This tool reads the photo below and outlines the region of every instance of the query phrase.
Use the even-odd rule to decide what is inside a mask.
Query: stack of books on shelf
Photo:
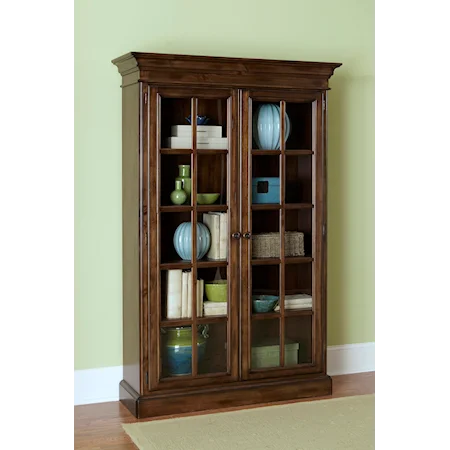
[[[223,316],[227,315],[227,308],[228,302],[215,302],[207,301],[203,303],[204,311],[204,316]]]
[[[227,260],[228,244],[228,216],[227,212],[209,212],[203,214],[203,222],[209,229],[211,237],[211,245],[206,257],[211,260]]]
[[[284,304],[286,310],[291,309],[312,309],[312,296],[307,294],[294,294],[292,295],[285,295],[285,299]],[[274,310],[276,311],[280,311],[280,307],[281,306],[277,305]]]
[[[192,318],[192,271],[172,270],[168,270],[167,279],[167,310],[166,315],[168,320],[169,319]],[[204,280],[198,278],[197,283],[197,298],[196,303],[197,313],[197,317],[203,317]]]
[[[228,139],[222,137],[222,126],[204,125],[197,125],[197,149],[228,149]],[[171,137],[167,138],[165,145],[169,148],[176,149],[188,149],[192,148],[192,127],[189,125],[176,125],[171,127]]]

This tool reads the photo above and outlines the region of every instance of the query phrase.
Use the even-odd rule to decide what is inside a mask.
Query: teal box
[[[267,204],[280,204],[280,177],[256,177],[252,179],[252,203]]]

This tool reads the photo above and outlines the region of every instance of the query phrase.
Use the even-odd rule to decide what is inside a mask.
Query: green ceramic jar
[[[182,181],[177,179],[175,182],[175,190],[170,194],[170,198],[173,204],[180,205],[184,204],[186,202],[187,198],[187,194],[182,188]]]
[[[171,376],[188,375],[192,373],[192,331],[191,327],[177,327],[165,329],[165,341],[164,343],[169,375]],[[206,332],[207,328],[203,327],[197,334],[198,363],[200,363],[204,357],[206,345],[206,340],[207,336]]]
[[[182,189],[186,192],[187,196],[187,198],[185,202],[185,204],[190,204],[191,188],[190,167],[190,165],[179,165],[179,175],[176,179],[176,181],[181,181],[182,185]]]

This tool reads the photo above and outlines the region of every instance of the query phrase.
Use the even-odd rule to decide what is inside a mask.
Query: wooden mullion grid
[[[192,266],[191,270],[192,278],[192,283],[191,287],[192,291],[192,326],[191,330],[192,340],[192,376],[195,377],[198,373],[197,328],[197,245],[197,172],[197,120],[198,102],[197,98],[191,98],[191,115],[192,137],[192,147],[193,151],[191,155],[191,204],[192,208],[191,215],[192,247],[192,253],[191,258]]]
[[[153,213],[159,210],[161,199],[161,158],[160,154],[161,136],[161,96],[156,88],[150,88],[150,108],[154,108],[150,115],[150,137],[154,136],[156,142],[151,142],[154,146],[154,152],[150,146],[150,192],[154,189],[155,209],[150,209],[150,215],[156,223],[156,248],[150,250],[156,252],[156,261],[153,259],[150,263],[150,269],[151,273],[150,286],[154,284],[156,288],[154,294],[156,298],[153,305],[154,309],[151,313],[152,325],[150,331],[150,342],[151,354],[156,355],[155,363],[150,364],[149,371],[149,390],[156,388],[162,375],[161,340],[161,274],[160,270],[161,260],[161,215]],[[156,262],[156,269],[154,272],[152,262]],[[155,223],[151,220],[150,224]]]
[[[285,363],[285,309],[284,305],[285,301],[285,207],[285,179],[286,175],[285,156],[285,114],[286,102],[281,100],[280,105],[280,185],[280,202],[281,206],[280,211],[280,263],[279,286],[280,290],[279,294],[280,308],[280,367],[284,367]]]

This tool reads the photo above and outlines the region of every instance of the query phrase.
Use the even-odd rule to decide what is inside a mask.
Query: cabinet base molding
[[[330,376],[318,374],[313,377],[294,377],[286,379],[247,382],[237,382],[232,384],[194,389],[184,392],[157,391],[145,396],[140,396],[124,379],[120,384],[120,400],[136,418],[146,418],[166,416],[203,411],[221,410],[228,408],[240,407],[313,397],[321,397],[331,395],[332,391],[332,381]]]

